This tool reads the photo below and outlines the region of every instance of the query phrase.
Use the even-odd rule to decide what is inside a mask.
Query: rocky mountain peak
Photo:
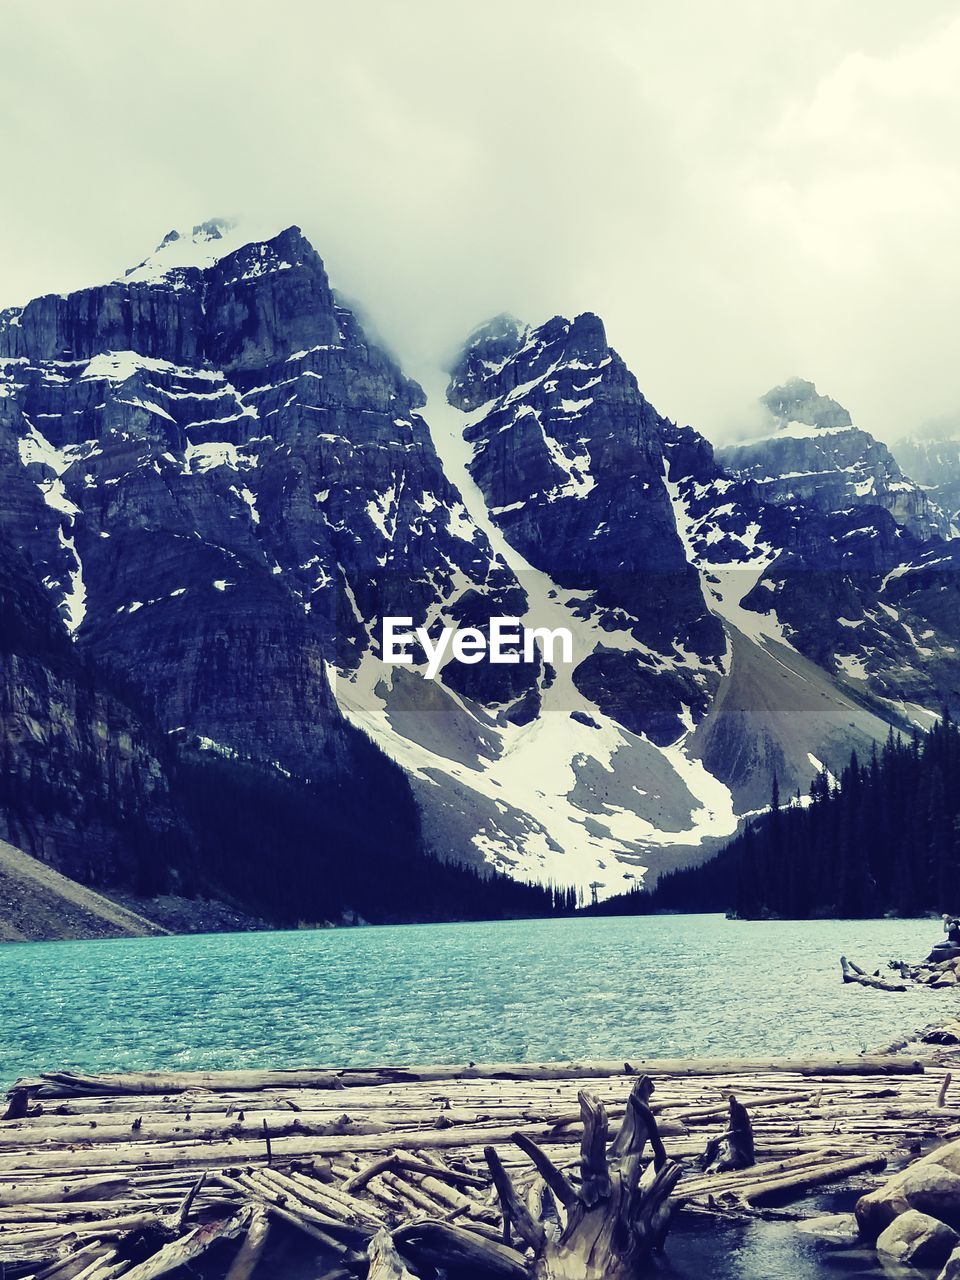
[[[882,507],[892,514],[897,523],[920,538],[949,535],[951,525],[946,515],[909,476],[904,475],[889,448],[863,428],[855,426],[847,409],[828,396],[820,395],[813,382],[796,378],[767,392],[759,401],[769,414],[769,426],[759,436],[731,444],[718,452],[718,461],[738,479],[755,482],[764,501],[791,506],[803,502],[825,515],[858,506]]]
[[[152,283],[165,278],[176,269],[195,268],[202,269],[213,264],[239,245],[244,239],[233,220],[215,218],[195,225],[190,232],[172,228],[162,239],[151,254],[141,262],[127,269],[118,279],[135,283]]]
[[[574,674],[575,687],[606,713],[661,744],[677,740],[689,718],[702,715],[723,646],[722,630],[705,607],[696,573],[686,561],[664,478],[663,420],[640,392],[636,380],[608,343],[602,320],[588,311],[571,320],[557,315],[538,327],[473,335],[451,377],[449,402],[473,414],[462,435],[471,446],[470,475],[483,494],[492,522],[526,562],[566,589],[581,592],[579,609],[594,622],[596,649]],[[620,648],[602,641],[622,631]]]
[[[499,342],[506,342],[515,346],[517,338],[526,326],[512,314],[503,312],[481,323],[471,332],[463,345],[462,351],[466,352],[474,348],[486,347]]]
[[[238,252],[249,260],[252,251],[267,250],[260,254],[262,275],[268,261],[272,269],[283,269],[299,265],[315,252],[298,227],[292,226],[265,236],[252,237],[250,228],[229,219],[215,218],[195,225],[190,232],[173,229],[166,234],[151,254],[140,263],[126,270],[116,282],[131,284],[165,284],[183,288],[186,271],[206,271]]]
[[[607,342],[603,322],[595,313],[585,312],[571,320],[558,314],[537,327],[524,326],[511,316],[503,314],[483,324],[471,334],[450,374],[449,401],[461,410],[471,411],[530,382],[540,382],[549,371],[561,369],[585,369],[604,359],[609,364]]]
[[[935,706],[956,683],[955,594],[940,591],[944,544],[921,545],[939,518],[885,448],[810,382],[795,379],[766,394],[766,436],[715,455],[703,436],[658,414],[591,311],[530,326],[500,314],[471,333],[443,391],[425,397],[329,283],[323,261],[296,226],[256,241],[218,219],[165,237],[153,254],[121,279],[65,296],[49,295],[0,316],[0,534],[20,566],[7,593],[26,604],[0,618],[23,619],[47,601],[50,661],[28,679],[38,706],[55,661],[67,670],[57,699],[89,728],[63,747],[63,770],[106,778],[112,762],[94,739],[108,706],[77,693],[90,672],[129,692],[138,712],[116,710],[118,753],[143,741],[122,798],[139,815],[147,784],[163,792],[165,759],[187,741],[291,783],[349,777],[358,727],[403,765],[421,807],[423,840],[431,850],[546,880],[622,883],[664,852],[732,834],[739,813],[764,803],[773,769],[785,787],[804,786],[817,759],[832,762],[886,729],[844,698],[844,683],[902,705]],[[445,664],[433,680],[417,650],[408,666],[386,661],[381,621],[408,616],[431,635],[449,624],[487,629],[500,616],[570,633],[572,658],[548,657],[543,642],[526,664]],[[35,719],[15,653],[0,681],[0,712]],[[785,663],[806,700],[782,706]],[[46,823],[26,842],[32,850],[63,834]],[[34,770],[27,736],[15,762],[24,778]],[[116,833],[101,834],[101,864],[109,866]]]
[[[824,429],[851,427],[853,423],[849,412],[833,398],[818,393],[815,383],[795,376],[782,385],[771,389],[761,398],[761,402],[773,415],[782,428],[793,422]]]
[[[47,294],[14,311],[0,313],[0,356],[29,361],[60,361],[75,370],[79,363],[110,353],[136,352],[140,357],[164,360],[175,365],[238,369],[257,366],[271,359],[344,347],[343,325],[354,325],[358,345],[365,341],[348,310],[337,306],[321,258],[295,225],[265,240],[249,240],[239,230],[201,223],[191,236],[166,237],[157,251],[120,279],[68,295]]]

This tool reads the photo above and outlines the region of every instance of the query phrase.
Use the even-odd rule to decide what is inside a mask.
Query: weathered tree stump
[[[647,1101],[653,1089],[648,1077],[639,1077],[632,1091],[622,1126],[608,1149],[608,1121],[603,1103],[584,1091],[578,1094],[583,1122],[578,1186],[555,1165],[539,1145],[518,1133],[513,1140],[530,1157],[544,1184],[539,1215],[535,1217],[527,1201],[521,1197],[493,1147],[484,1150],[500,1201],[505,1224],[514,1229],[525,1246],[533,1252],[534,1262],[525,1273],[539,1280],[636,1280],[649,1256],[662,1248],[671,1216],[670,1196],[680,1176],[679,1166],[668,1159]],[[643,1154],[649,1141],[652,1158],[644,1165]]]
[[[9,1103],[5,1112],[1,1118],[5,1121],[23,1119],[29,1114],[30,1092],[29,1088],[15,1087],[9,1091]]]
[[[411,1272],[406,1269],[390,1235],[385,1229],[381,1229],[372,1239],[368,1249],[368,1255],[370,1262],[367,1274],[367,1280],[415,1280]]]
[[[724,1172],[751,1167],[755,1162],[754,1138],[751,1122],[746,1108],[731,1094],[728,1099],[729,1111],[728,1128],[722,1135],[709,1141],[700,1163],[703,1172]]]

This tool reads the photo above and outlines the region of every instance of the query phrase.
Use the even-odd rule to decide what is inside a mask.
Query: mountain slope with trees
[[[808,799],[796,795],[784,804],[774,778],[770,808],[708,863],[662,877],[653,892],[626,894],[602,904],[601,909],[612,914],[654,911],[729,911],[742,918],[870,917],[960,910],[960,730],[947,712],[932,728],[908,738],[893,735],[864,762],[853,753],[838,779],[822,771],[811,786]]]
[[[417,806],[406,773],[351,724],[340,725],[341,770],[303,779],[232,752],[224,754],[196,735],[165,733],[134,690],[111,678],[74,645],[31,564],[0,535],[0,846],[0,937],[51,938],[137,931],[142,925],[108,899],[115,893],[150,915],[156,896],[211,899],[278,926],[360,920],[373,923],[556,914],[574,910],[574,894],[434,860],[424,849]]]

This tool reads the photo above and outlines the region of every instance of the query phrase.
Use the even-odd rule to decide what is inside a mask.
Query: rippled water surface
[[[843,952],[870,969],[892,957],[920,958],[939,937],[936,921],[730,922],[718,916],[672,916],[443,925],[9,945],[0,948],[0,1082],[48,1069],[112,1070],[566,1059],[580,1057],[778,1054],[822,1050],[855,1052],[886,1043],[960,1003],[957,993],[923,990],[892,994],[841,986],[838,959]]]

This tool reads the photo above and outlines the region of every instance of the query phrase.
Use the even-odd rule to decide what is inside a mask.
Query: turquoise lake
[[[0,1083],[43,1070],[70,1068],[91,1071],[565,1059],[842,1052],[878,1047],[958,1006],[957,992],[923,990],[893,995],[840,984],[840,953],[871,969],[891,958],[920,958],[939,937],[939,921],[732,922],[718,916],[666,916],[461,924],[7,945],[0,948]]]

